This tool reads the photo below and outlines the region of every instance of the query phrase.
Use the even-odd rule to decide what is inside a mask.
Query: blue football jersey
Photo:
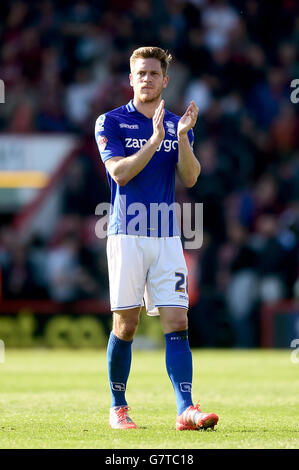
[[[107,235],[116,234],[127,234],[157,237],[166,236],[178,236],[179,232],[175,210],[175,172],[178,156],[177,125],[180,117],[165,109],[164,123],[165,137],[154,155],[141,172],[134,177],[124,186],[120,186],[115,182],[106,168],[107,176],[111,191],[111,204],[108,231]],[[95,137],[103,163],[113,157],[127,157],[137,152],[147,141],[152,136],[153,130],[152,120],[136,110],[132,99],[128,104],[101,115],[97,119],[95,126]],[[191,128],[188,134],[190,144],[193,145],[194,136]]]

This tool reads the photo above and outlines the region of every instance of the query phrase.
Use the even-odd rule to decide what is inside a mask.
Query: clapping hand
[[[187,134],[188,131],[195,126],[198,114],[199,109],[198,108],[194,101],[191,101],[191,102],[186,111],[179,121],[178,124],[177,132],[178,138],[185,134]]]

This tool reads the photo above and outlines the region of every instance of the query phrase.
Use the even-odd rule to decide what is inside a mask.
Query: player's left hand
[[[195,126],[198,114],[199,109],[198,108],[194,101],[191,101],[186,111],[179,121],[178,124],[177,132],[177,136],[180,137],[185,134],[187,134],[188,131]]]

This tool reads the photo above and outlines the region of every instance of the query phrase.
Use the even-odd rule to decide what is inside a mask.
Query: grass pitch
[[[192,431],[178,432],[174,430],[176,411],[174,393],[166,372],[163,351],[133,351],[132,367],[127,389],[127,398],[131,408],[130,415],[140,429],[125,431],[113,430],[108,427],[110,396],[107,379],[105,351],[11,350],[7,349],[4,364],[0,364],[0,448],[5,449],[75,448],[120,449],[216,449],[233,448],[250,449],[299,448],[299,363],[291,363],[290,350],[193,350],[193,365],[194,371],[193,394],[194,401],[200,400],[202,410],[218,413],[220,419],[215,431]]]

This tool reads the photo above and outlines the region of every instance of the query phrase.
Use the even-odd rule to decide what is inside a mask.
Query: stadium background
[[[203,169],[197,184],[189,190],[177,185],[177,200],[204,202],[204,243],[200,250],[186,252],[191,275],[190,289],[191,305],[189,316],[191,345],[202,347],[255,347],[266,346],[289,347],[292,340],[299,337],[299,261],[298,257],[299,213],[298,104],[291,102],[291,81],[298,77],[299,14],[296,0],[259,1],[255,0],[74,1],[61,3],[47,0],[39,2],[2,0],[0,8],[1,20],[0,77],[5,87],[5,102],[0,104],[0,296],[0,336],[7,346],[28,346],[44,344],[51,346],[86,346],[103,345],[110,326],[105,241],[95,237],[95,209],[98,203],[109,200],[109,190],[94,138],[94,124],[98,115],[127,102],[133,96],[128,80],[128,59],[133,49],[142,45],[156,45],[169,50],[174,57],[170,70],[170,83],[165,95],[167,108],[180,115],[192,98],[199,105],[200,112],[195,131],[195,152]],[[157,324],[153,318],[142,325],[138,332],[158,341]]]

